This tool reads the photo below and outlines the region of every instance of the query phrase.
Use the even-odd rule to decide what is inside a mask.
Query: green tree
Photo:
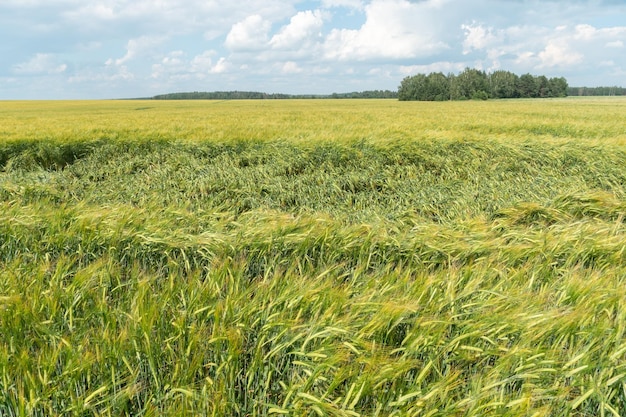
[[[546,76],[540,75],[542,76],[539,76],[535,77],[535,81],[536,91],[537,97],[545,98],[546,97],[552,97],[551,92],[549,88],[549,82]]]
[[[422,74],[417,74],[417,75],[405,77],[402,82],[398,90],[398,97],[400,101],[418,100],[422,100],[421,96],[423,93],[424,88],[426,84],[426,75]]]
[[[538,97],[538,93],[537,88],[535,77],[528,73],[522,75],[519,79],[518,88],[519,96],[523,98],[531,98]]]
[[[534,76],[530,74],[519,76],[508,71],[499,70],[489,74],[477,69],[467,68],[457,75],[451,73],[446,76],[440,72],[434,72],[427,75],[421,74],[405,77],[398,90],[398,96],[400,100],[415,100],[428,101],[457,100],[499,98],[511,98],[562,97],[566,96],[570,90],[564,77],[549,79],[545,76]],[[594,92],[606,94],[616,94],[618,87],[611,88],[594,88]],[[586,94],[593,89],[581,89],[580,94]]]
[[[440,72],[428,74],[427,81],[427,86],[428,92],[427,94],[428,100],[439,101],[445,101],[450,99],[450,84],[448,78],[444,74]]]
[[[464,99],[462,96],[462,91],[461,87],[460,82],[457,75],[450,73],[448,76],[449,88],[450,100],[460,100]]]
[[[489,82],[486,73],[480,70],[469,68],[467,68],[455,78],[457,83],[455,94],[461,99],[482,98],[489,95]]]
[[[445,75],[441,73],[432,73],[428,75],[419,74],[405,78],[400,85],[398,93],[399,99],[403,101],[409,100],[430,101],[439,101],[448,100],[450,96],[449,89],[449,83]]]
[[[549,88],[551,97],[566,97],[568,94],[568,84],[565,78],[561,77],[558,78],[554,77],[549,80],[548,83]]]
[[[517,88],[517,85],[519,81],[519,77],[515,74],[511,72],[502,70],[498,70],[489,75],[489,79],[491,96],[495,98],[514,98],[519,96]]]

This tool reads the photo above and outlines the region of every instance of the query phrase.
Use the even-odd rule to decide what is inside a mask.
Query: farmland
[[[626,99],[561,99],[425,103],[380,100],[0,102],[0,416],[28,415],[455,416],[626,415]]]

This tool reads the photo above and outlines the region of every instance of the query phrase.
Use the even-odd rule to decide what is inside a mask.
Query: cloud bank
[[[515,1],[475,0],[245,0],[238,2],[215,0],[4,0],[0,5],[0,34],[11,41],[0,44],[0,98],[95,98],[140,97],[175,91],[250,90],[291,93],[326,93],[373,89],[396,89],[403,77],[418,72],[458,72],[467,67],[491,71],[498,69],[566,77],[571,85],[626,85],[626,6],[623,2],[595,0],[576,0],[565,11],[560,1],[519,0]]]

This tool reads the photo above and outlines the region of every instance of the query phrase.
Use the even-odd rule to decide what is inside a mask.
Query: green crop
[[[212,101],[0,102],[0,416],[62,415],[437,416],[625,415],[626,406],[626,101],[616,98],[427,103],[404,103],[388,100]]]

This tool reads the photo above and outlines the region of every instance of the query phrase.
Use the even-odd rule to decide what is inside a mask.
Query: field
[[[560,99],[430,103],[387,100],[0,102],[0,416],[98,415],[327,416],[626,416],[626,99]]]

